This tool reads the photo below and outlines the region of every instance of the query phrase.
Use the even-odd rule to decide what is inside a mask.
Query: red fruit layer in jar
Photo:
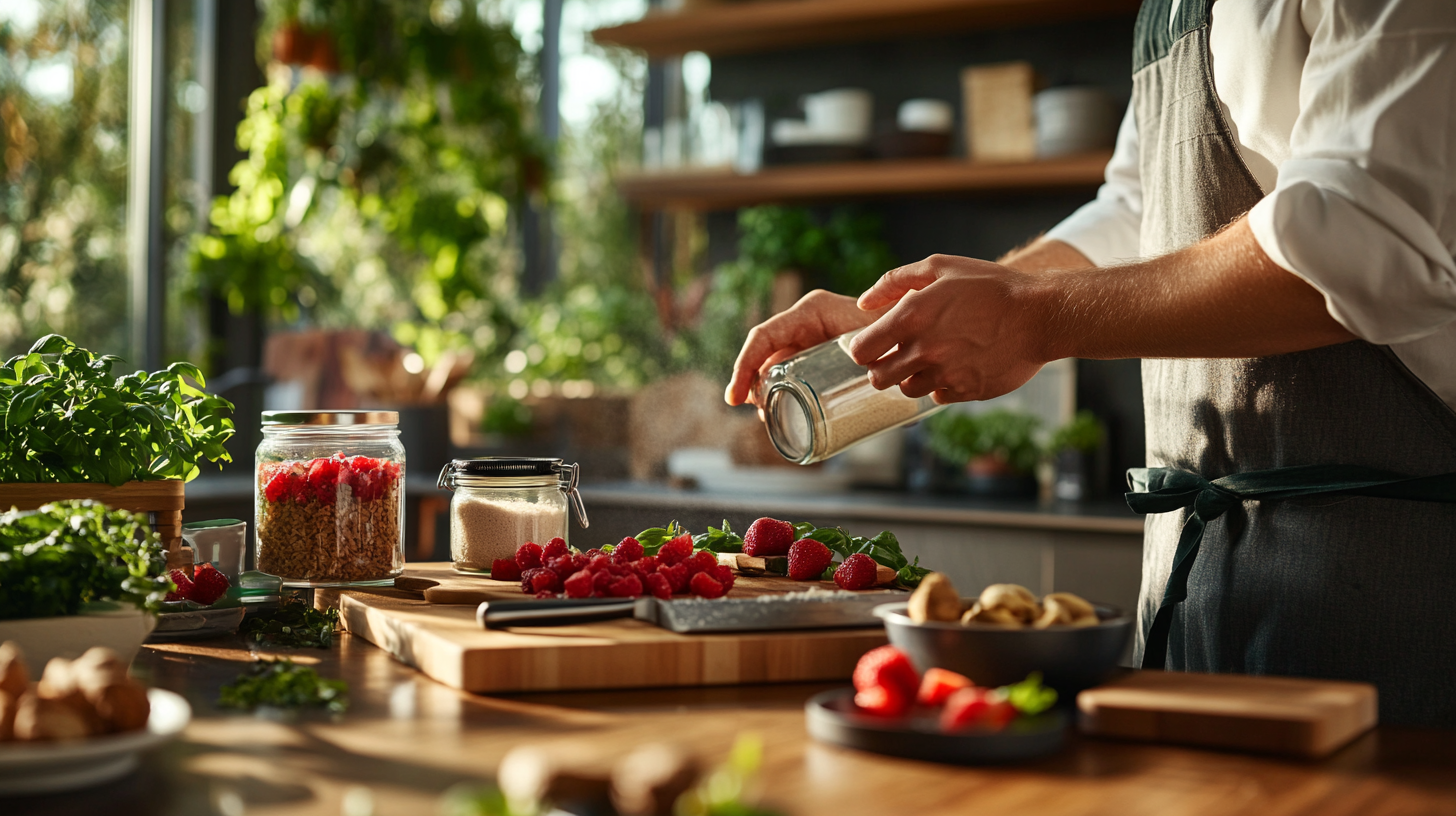
[[[402,465],[393,461],[340,454],[310,460],[268,463],[259,466],[258,477],[263,500],[259,503],[257,521],[259,570],[289,579],[321,583],[381,580],[397,574],[402,564],[399,530],[399,511],[402,499]]]
[[[401,467],[396,462],[361,456],[346,457],[342,452],[329,457],[313,459],[309,461],[289,461],[265,464],[260,467],[259,474],[265,500],[271,502],[292,501],[299,504],[315,501],[332,505],[337,499],[340,486],[348,486],[357,501],[370,501],[380,499],[400,477]]]

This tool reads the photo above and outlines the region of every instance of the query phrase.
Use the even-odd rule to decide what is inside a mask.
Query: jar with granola
[[[397,411],[269,411],[263,413],[263,438],[256,451],[255,516],[257,566],[260,571],[281,577],[287,586],[388,585],[403,569],[405,451],[399,439]]]

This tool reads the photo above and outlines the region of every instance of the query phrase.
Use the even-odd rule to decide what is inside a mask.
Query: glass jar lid
[[[359,410],[276,410],[262,412],[262,423],[263,427],[278,426],[349,426],[372,425],[398,425],[399,415],[396,411]]]

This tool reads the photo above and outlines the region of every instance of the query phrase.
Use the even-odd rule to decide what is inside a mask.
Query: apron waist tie
[[[1262,501],[1319,495],[1349,495],[1456,504],[1456,472],[1416,478],[1366,467],[1346,465],[1310,465],[1237,473],[1211,480],[1176,468],[1135,468],[1127,471],[1131,490],[1125,497],[1132,511],[1142,514],[1169,512],[1185,508],[1193,508],[1180,535],[1165,592],[1145,640],[1143,669],[1164,669],[1173,611],[1187,596],[1187,581],[1197,556],[1206,525],[1243,501]]]

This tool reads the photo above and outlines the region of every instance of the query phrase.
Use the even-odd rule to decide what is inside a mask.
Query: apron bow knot
[[[1456,472],[1417,478],[1361,466],[1343,465],[1309,465],[1231,474],[1212,480],[1195,473],[1172,468],[1137,468],[1127,471],[1131,490],[1125,496],[1132,511],[1143,514],[1192,509],[1181,532],[1161,604],[1146,631],[1142,668],[1165,668],[1168,638],[1175,608],[1187,597],[1188,579],[1200,548],[1206,525],[1245,501],[1273,500],[1316,495],[1352,495],[1448,503],[1456,503]]]

